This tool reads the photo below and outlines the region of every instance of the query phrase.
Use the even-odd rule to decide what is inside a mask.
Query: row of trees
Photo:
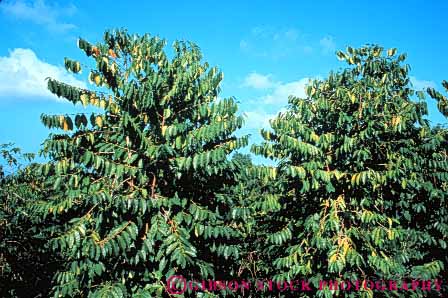
[[[308,292],[275,291],[193,291],[173,296],[200,297],[245,296],[250,297],[333,297],[373,297],[373,291],[317,290],[320,280],[373,280],[432,279],[447,276],[448,206],[448,129],[431,126],[427,118],[426,92],[437,101],[440,112],[448,117],[448,99],[436,90],[416,91],[411,87],[405,55],[373,45],[337,53],[339,59],[347,63],[347,67],[307,85],[306,98],[290,97],[288,108],[271,121],[271,129],[261,131],[264,143],[252,145],[252,153],[275,160],[276,166],[253,165],[249,156],[233,152],[248,145],[248,136],[236,137],[235,132],[245,124],[233,98],[217,99],[222,73],[205,63],[197,46],[188,42],[174,42],[171,56],[165,52],[165,41],[147,34],[141,36],[119,31],[106,31],[103,41],[96,44],[80,39],[77,45],[92,63],[86,65],[66,57],[64,66],[72,73],[86,71],[93,87],[88,91],[48,77],[48,88],[52,93],[73,103],[94,107],[97,112],[59,115],[42,115],[41,120],[46,127],[64,130],[47,137],[40,153],[47,162],[30,164],[7,173],[5,167],[0,170],[0,234],[2,238],[0,256],[0,296],[11,297],[173,297],[166,285],[167,277],[183,274],[187,279],[252,280],[270,278],[276,281],[308,279],[313,290]],[[4,166],[18,167],[19,148],[3,147]],[[409,297],[442,296],[434,287],[431,292],[420,290],[397,294]],[[396,291],[375,292],[375,297],[396,297]]]

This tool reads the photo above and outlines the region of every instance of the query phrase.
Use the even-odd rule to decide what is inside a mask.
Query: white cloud
[[[324,54],[328,54],[334,52],[336,48],[336,46],[334,40],[332,36],[326,36],[319,40],[319,42],[321,47],[322,47],[322,51]]]
[[[305,97],[305,87],[309,82],[309,78],[303,78],[299,80],[285,83],[278,81],[273,80],[271,74],[264,75],[256,72],[253,72],[246,76],[243,82],[242,86],[251,88],[256,89],[265,89],[269,91],[268,93],[260,97],[263,104],[286,104],[290,95],[298,97]]]
[[[245,129],[250,130],[258,130],[261,128],[270,128],[269,120],[277,116],[278,112],[285,111],[285,108],[288,102],[288,97],[292,95],[298,97],[305,98],[305,86],[309,83],[309,78],[303,78],[299,80],[285,83],[273,80],[270,75],[265,75],[254,72],[244,78],[243,86],[251,88],[263,90],[263,94],[253,100],[249,101],[244,110],[246,116]]]
[[[276,83],[271,79],[271,75],[263,75],[256,72],[252,72],[244,79],[243,86],[258,89],[265,89],[273,87]]]
[[[258,131],[262,128],[267,129],[265,128],[270,128],[270,120],[275,118],[281,113],[285,113],[287,110],[285,106],[279,109],[274,109],[266,107],[265,109],[259,108],[249,111],[244,112],[245,118],[245,124],[244,129],[251,131],[255,130]]]
[[[29,2],[22,0],[16,0],[14,1],[6,1],[0,5],[0,10],[6,14],[21,20],[29,21],[47,28],[48,30],[56,32],[65,32],[77,27],[73,24],[59,21],[60,16],[71,16],[76,12],[76,8],[73,4],[65,7],[61,7],[56,5],[47,5],[44,0],[37,0]]]
[[[47,83],[45,79],[49,77],[62,81],[68,84],[84,88],[86,87],[85,83],[77,79],[66,71],[65,68],[49,64],[40,60],[32,50],[18,48],[10,52],[9,56],[0,57],[0,98],[13,97],[20,97],[31,100],[35,99],[50,98],[58,100],[59,99],[47,89]]]
[[[415,90],[421,90],[425,89],[429,87],[435,88],[436,87],[436,83],[432,81],[430,81],[420,80],[413,76],[412,77],[411,75],[410,80]]]
[[[255,111],[249,111],[244,113],[246,117],[245,118],[245,124],[244,128],[252,130],[253,129],[267,128],[270,126],[268,121],[276,116],[276,114],[271,114],[264,110],[257,110]]]
[[[308,84],[309,80],[308,78],[304,78],[300,80],[287,83],[278,83],[271,93],[264,96],[262,101],[266,104],[286,104],[290,95],[298,97],[305,97],[305,86]]]

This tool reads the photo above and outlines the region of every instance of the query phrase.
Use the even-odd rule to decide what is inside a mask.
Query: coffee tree
[[[57,271],[59,264],[58,253],[50,253],[45,243],[49,234],[45,234],[45,227],[36,223],[33,217],[27,213],[27,209],[46,194],[42,188],[43,178],[36,175],[37,164],[32,163],[35,154],[27,153],[22,153],[21,149],[10,144],[0,144],[0,268],[0,297],[36,297],[40,295],[47,295],[51,289],[51,283],[52,275]]]
[[[405,54],[397,55],[395,48],[385,52],[380,46],[367,46],[358,49],[348,48],[346,52],[338,52],[337,57],[348,64],[346,69],[330,73],[326,79],[313,81],[306,87],[306,98],[290,97],[287,111],[272,120],[270,130],[262,130],[263,143],[252,147],[252,152],[277,161],[277,166],[258,169],[259,176],[268,179],[280,178],[284,180],[279,188],[278,209],[268,212],[272,228],[263,232],[267,245],[257,250],[264,253],[260,258],[271,260],[273,264],[271,271],[279,281],[308,277],[317,290],[320,280],[344,281],[349,280],[397,280],[413,278],[426,279],[439,277],[446,263],[448,170],[446,146],[446,130],[437,130],[431,127],[426,119],[427,109],[423,91],[413,91],[409,77],[409,66],[404,64]],[[319,296],[345,295],[342,289],[326,286],[322,291],[306,293],[310,297]],[[346,292],[350,297],[361,296],[372,297],[372,290]],[[374,294],[394,297],[394,291],[382,291]],[[415,290],[409,297],[422,297],[423,293]]]
[[[237,107],[233,98],[218,99],[219,85],[224,75],[216,69],[201,61],[203,55],[194,43],[176,41],[173,45],[171,59],[165,50],[165,40],[148,35],[132,35],[123,30],[105,32],[103,42],[93,44],[80,38],[77,45],[93,62],[91,69],[78,61],[66,58],[65,65],[70,72],[79,73],[84,70],[93,86],[89,89],[82,89],[48,77],[48,88],[52,93],[73,103],[91,107],[100,112],[57,115],[42,115],[42,121],[47,127],[60,129],[66,132],[51,135],[45,142],[41,152],[50,160],[39,168],[43,175],[49,176],[48,185],[52,193],[33,207],[34,214],[47,223],[53,236],[49,243],[54,250],[62,252],[66,266],[55,275],[53,293],[55,297],[166,297],[165,278],[175,274],[204,279],[231,273],[221,271],[228,259],[238,256],[238,249],[234,242],[240,234],[227,223],[223,215],[231,208],[215,195],[225,185],[232,184],[234,180],[234,163],[227,158],[229,153],[247,144],[247,137],[235,137],[232,133],[243,125],[242,117],[236,115]]]

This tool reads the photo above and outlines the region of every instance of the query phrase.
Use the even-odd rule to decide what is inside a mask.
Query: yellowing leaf
[[[78,62],[75,62],[74,68],[74,72],[78,73],[78,71],[79,73],[81,69],[80,62],[76,61]]]
[[[342,244],[343,250],[343,255],[346,256],[350,248],[350,246],[347,240],[344,240]]]
[[[99,56],[100,52],[98,48],[94,46],[93,48],[92,46],[92,51],[94,55],[95,56]]]
[[[109,52],[109,56],[113,58],[117,58],[117,56],[113,49],[109,49],[108,54]]]
[[[99,75],[95,75],[94,78],[94,80],[95,84],[99,86],[101,81],[101,77]]]
[[[80,99],[84,107],[86,107],[89,101],[89,97],[88,95],[84,93],[84,95],[83,93],[80,97]]]
[[[95,124],[100,127],[104,126],[103,125],[103,120],[101,116],[96,116],[95,119]]]
[[[337,259],[338,257],[336,253],[332,255],[329,260],[330,263],[334,263]]]
[[[395,55],[395,54],[397,50],[396,48],[392,48],[387,51],[388,56],[391,56]]]
[[[115,63],[112,63],[111,68],[110,67],[112,74],[116,75],[115,74],[117,70],[116,65]]]
[[[388,234],[388,238],[389,240],[393,240],[394,238],[394,234],[392,230],[388,230],[387,232]]]
[[[59,118],[59,122],[61,126],[63,125],[65,121],[65,117],[62,115],[60,115]]]
[[[164,109],[164,113],[163,114],[165,119],[169,118],[171,115],[171,110],[169,109]]]
[[[400,124],[401,120],[401,117],[399,116],[394,116],[391,121],[392,126],[396,126]]]

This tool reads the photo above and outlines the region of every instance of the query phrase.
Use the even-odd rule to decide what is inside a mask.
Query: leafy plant
[[[337,53],[338,58],[349,66],[308,84],[305,98],[290,97],[288,108],[270,122],[272,128],[261,131],[264,142],[252,146],[252,152],[274,160],[276,166],[254,165],[251,157],[234,151],[248,144],[248,136],[236,137],[234,133],[244,124],[233,98],[218,99],[223,74],[202,60],[202,55],[195,43],[175,41],[169,51],[164,40],[154,36],[129,34],[126,30],[105,31],[103,42],[93,44],[80,38],[77,45],[88,58],[88,65],[65,57],[65,68],[74,74],[87,73],[91,86],[87,90],[47,77],[48,89],[55,95],[88,108],[84,113],[40,116],[45,126],[60,130],[45,139],[41,152],[46,161],[40,164],[32,163],[33,154],[24,154],[10,144],[1,145],[0,182],[0,295],[7,297],[243,297],[394,297],[403,293],[394,291],[346,290],[335,287],[335,283],[368,279],[379,280],[439,279],[447,275],[448,211],[448,131],[445,126],[431,126],[427,118],[426,94],[437,100],[439,111],[447,117],[447,97],[432,88],[419,92],[412,88],[405,54],[372,45]],[[172,275],[182,275],[188,280],[250,280],[253,286],[247,291],[188,291],[176,296],[165,286]],[[311,291],[282,290],[282,281],[310,280]],[[448,287],[442,283],[442,292],[417,290],[405,293],[406,297],[439,297]],[[259,292],[257,280],[272,279],[273,287]],[[328,283],[319,291],[323,280]],[[448,83],[441,83],[448,91]]]
[[[271,130],[261,130],[265,143],[251,147],[253,152],[278,161],[278,166],[256,170],[264,177],[283,179],[279,192],[279,210],[270,212],[271,230],[263,230],[267,248],[261,258],[270,260],[275,267],[276,280],[289,280],[307,276],[317,290],[320,280],[341,280],[435,278],[439,276],[446,263],[446,255],[440,252],[446,244],[448,162],[446,148],[446,130],[431,128],[425,118],[427,110],[423,92],[416,92],[410,87],[409,66],[402,64],[406,56],[391,49],[385,54],[380,46],[367,46],[358,49],[348,48],[346,52],[338,52],[337,56],[350,66],[338,72],[333,72],[325,79],[312,81],[306,88],[306,98],[289,97],[289,109],[271,121]],[[333,291],[328,289],[308,294],[322,298],[341,294],[341,290]],[[349,294],[368,297],[374,294],[370,291]],[[391,290],[377,295],[395,296]],[[440,253],[434,254],[433,248]]]
[[[59,265],[58,255],[50,253],[45,245],[48,235],[41,231],[44,227],[36,224],[27,212],[29,206],[45,195],[45,191],[41,188],[43,178],[36,175],[36,164],[32,163],[35,154],[22,153],[20,149],[12,144],[1,144],[1,155],[0,162],[4,165],[0,172],[0,293],[0,297],[37,297],[41,295],[47,295],[51,289],[51,279]]]
[[[47,187],[53,188],[52,195],[34,206],[33,213],[47,223],[54,236],[50,241],[53,249],[62,253],[66,266],[55,275],[54,297],[165,296],[165,278],[175,274],[205,278],[220,275],[216,268],[225,267],[226,258],[238,256],[238,251],[232,243],[240,234],[224,221],[229,207],[216,198],[216,192],[234,181],[234,165],[227,157],[229,153],[247,144],[247,137],[236,138],[232,133],[243,125],[243,118],[236,115],[237,107],[233,98],[218,99],[219,85],[224,76],[217,69],[201,62],[202,56],[198,47],[194,43],[176,41],[173,45],[173,57],[169,58],[164,49],[165,41],[157,37],[132,35],[123,30],[106,32],[102,43],[94,45],[82,39],[78,43],[79,48],[95,63],[87,76],[96,87],[86,90],[48,78],[48,89],[53,93],[74,103],[99,108],[101,113],[67,115],[42,115],[42,121],[47,127],[63,129],[65,133],[51,135],[45,142],[42,152],[51,161],[41,166],[40,173],[49,177]],[[66,58],[65,65],[70,72],[79,73],[85,67],[76,61]]]

